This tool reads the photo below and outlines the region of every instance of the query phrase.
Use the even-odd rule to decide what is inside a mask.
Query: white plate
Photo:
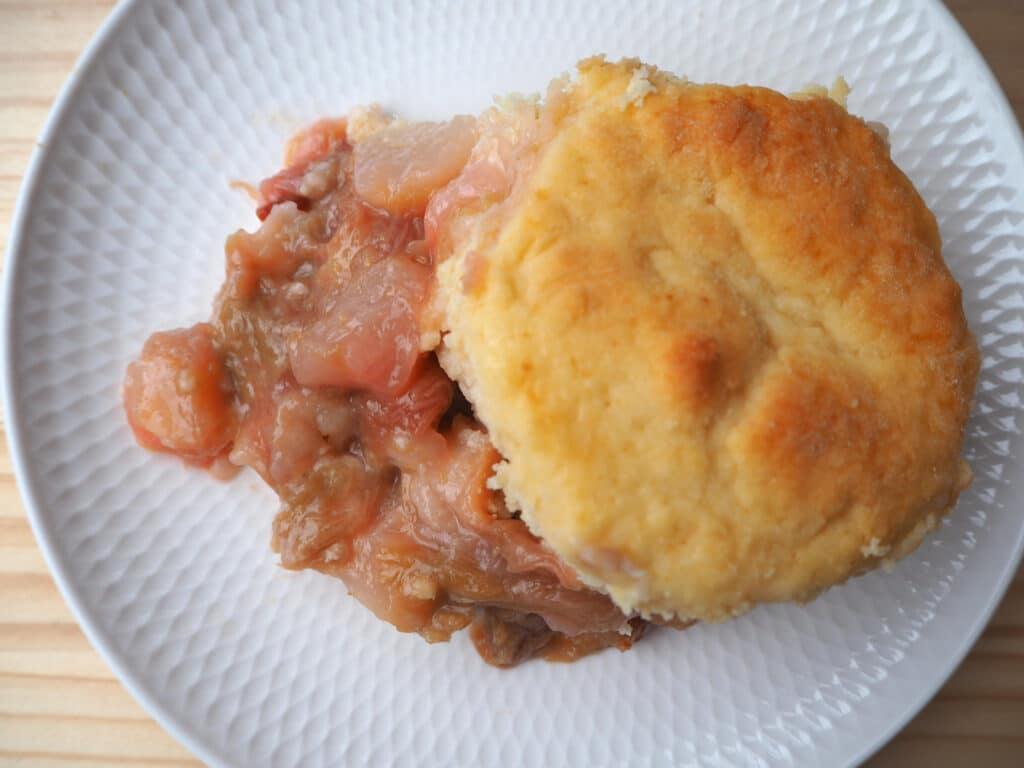
[[[924,704],[975,640],[1014,571],[1022,545],[1022,383],[1024,379],[1024,155],[1019,131],[986,66],[938,2],[811,1],[745,2],[596,1],[464,4],[446,0],[381,4],[334,0],[227,2],[132,2],[117,9],[77,68],[54,111],[26,180],[12,235],[6,280],[4,395],[15,465],[37,537],[64,594],[91,639],[128,687],[168,729],[206,762],[227,765],[447,764],[844,765],[866,758]],[[418,118],[481,109],[495,92],[539,90],[549,78],[592,52],[637,56],[695,79],[765,84],[784,90],[845,75],[854,87],[850,110],[890,126],[894,154],[936,213],[985,359],[966,448],[977,478],[946,525],[892,574],[869,574],[805,607],[775,605],[728,624],[656,632],[626,655],[608,651],[572,665],[529,664],[509,673],[485,667],[465,639],[433,647],[376,620],[333,579],[279,570],[267,546],[274,499],[250,474],[225,485],[134,446],[120,409],[118,390],[124,366],[150,332],[205,319],[222,274],[222,241],[234,227],[255,225],[251,202],[226,183],[273,173],[285,134],[304,121],[374,100]]]

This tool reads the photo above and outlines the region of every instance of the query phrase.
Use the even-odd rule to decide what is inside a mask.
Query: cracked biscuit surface
[[[495,481],[533,529],[589,583],[607,591],[624,610],[665,617],[719,621],[762,601],[808,600],[823,589],[912,550],[953,506],[971,474],[959,455],[980,360],[961,307],[960,290],[943,261],[936,222],[875,131],[828,98],[793,99],[763,88],[691,84],[645,67],[643,89],[636,89],[638,62],[583,61],[576,82],[553,87],[544,106],[523,108],[527,120],[505,137],[516,163],[506,163],[507,188],[492,184],[484,204],[460,203],[436,227],[447,259],[438,269],[443,365],[460,382],[503,457]],[[463,176],[480,172],[472,158]]]

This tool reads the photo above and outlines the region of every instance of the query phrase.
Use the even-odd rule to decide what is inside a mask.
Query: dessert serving
[[[882,131],[845,111],[843,88],[787,96],[762,88],[693,84],[632,60],[612,64],[598,58],[581,62],[576,78],[554,80],[543,101],[510,96],[478,117],[408,124],[369,108],[307,127],[287,144],[284,169],[258,186],[259,230],[232,234],[226,242],[226,278],[209,323],[152,335],[125,374],[126,413],[139,443],[222,475],[250,466],[279,494],[272,542],[286,568],[313,568],[340,578],[356,598],[394,626],[437,642],[468,626],[477,651],[490,663],[508,667],[534,656],[567,660],[607,647],[628,648],[653,623],[677,627],[739,615],[757,603],[810,599],[828,587],[911,552],[952,507],[971,476],[959,453],[980,360],[930,212],[892,160]]]

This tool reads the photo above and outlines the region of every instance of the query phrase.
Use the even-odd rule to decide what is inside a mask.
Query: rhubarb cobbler
[[[466,626],[485,661],[507,667],[536,656],[567,661],[610,646],[626,650],[654,623],[675,627],[736,616],[759,602],[810,599],[825,588],[910,552],[952,507],[971,474],[959,454],[979,359],[931,215],[892,160],[882,132],[846,112],[841,94],[810,90],[790,98],[766,89],[693,84],[632,60],[611,64],[599,58],[581,62],[576,78],[555,80],[543,100],[511,96],[480,115],[436,123],[401,122],[372,107],[313,124],[287,143],[284,168],[254,189],[260,227],[227,238],[225,281],[208,322],[151,336],[124,376],[125,410],[138,442],[224,477],[249,466],[280,498],[271,541],[286,569],[312,568],[341,579],[353,596],[397,629],[440,642]]]

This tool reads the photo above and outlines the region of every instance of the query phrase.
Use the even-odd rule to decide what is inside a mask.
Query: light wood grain
[[[162,768],[199,765],[188,752],[155,723],[129,695],[90,646],[61,599],[36,546],[18,496],[5,438],[0,444],[0,767]],[[991,767],[1024,765],[1024,571],[1018,573],[1003,603],[976,647],[932,703],[869,763],[874,768],[909,765]],[[113,4],[111,0],[0,0],[0,246],[5,249],[19,181],[54,96],[80,53]],[[1024,111],[1024,60],[1019,43],[1024,37],[1024,3],[1020,0],[956,0],[948,4],[974,38],[1001,81],[1019,117]]]

